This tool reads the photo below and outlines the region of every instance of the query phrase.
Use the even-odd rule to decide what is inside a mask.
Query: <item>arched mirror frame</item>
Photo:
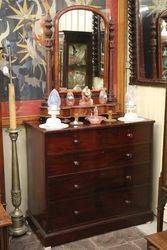
[[[129,61],[130,77],[129,82],[130,84],[141,85],[163,86],[164,86],[166,81],[161,78],[160,77],[159,50],[160,49],[158,43],[159,39],[159,35],[157,24],[158,17],[154,16],[153,16],[151,24],[151,42],[150,44],[152,57],[151,62],[153,66],[153,76],[154,77],[150,78],[141,77],[140,74],[141,68],[140,70],[140,65],[139,61],[140,55],[139,53],[141,53],[139,50],[140,44],[142,43],[139,30],[140,23],[139,16],[139,0],[128,0],[128,24],[129,38],[128,36],[129,42]]]
[[[114,24],[112,20],[112,16],[108,14],[104,14],[98,9],[96,7],[83,5],[75,5],[68,7],[61,10],[56,13],[53,26],[52,25],[52,20],[49,11],[45,17],[43,26],[44,34],[44,45],[46,49],[46,80],[45,99],[41,107],[41,118],[47,116],[47,99],[49,95],[53,88],[58,89],[60,94],[61,100],[61,117],[69,117],[73,116],[75,112],[81,111],[82,115],[88,115],[93,107],[94,106],[86,107],[82,107],[77,104],[81,98],[81,91],[75,91],[75,104],[69,108],[66,104],[66,97],[67,91],[61,90],[59,82],[59,24],[60,17],[64,14],[72,10],[87,10],[97,14],[103,19],[105,26],[105,39],[104,46],[105,56],[104,60],[105,64],[104,73],[104,84],[107,89],[108,96],[108,100],[106,104],[102,105],[99,104],[99,94],[100,90],[92,90],[92,98],[94,101],[94,105],[98,105],[100,110],[100,114],[105,114],[110,108],[115,113],[117,113],[117,105],[118,103],[116,98],[114,95],[114,88],[113,84],[114,74],[113,64],[114,56]],[[54,35],[52,34],[54,30]]]
[[[109,91],[109,54],[106,52],[109,51],[109,21],[106,17],[100,10],[96,8],[91,6],[81,5],[75,5],[63,9],[57,12],[55,17],[54,24],[55,29],[54,36],[55,37],[54,46],[55,50],[54,55],[54,60],[55,64],[54,67],[55,83],[55,87],[59,89],[60,87],[59,70],[60,62],[59,58],[60,53],[59,48],[59,26],[60,18],[66,13],[75,10],[82,10],[91,11],[96,14],[97,14],[103,19],[105,26],[105,30],[104,49],[104,59],[105,63],[104,70],[104,85]]]

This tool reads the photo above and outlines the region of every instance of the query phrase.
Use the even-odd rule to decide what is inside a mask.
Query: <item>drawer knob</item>
[[[132,180],[132,176],[128,175],[125,177],[126,180],[131,181]]]
[[[80,190],[80,185],[76,184],[74,184],[74,188],[78,190],[79,188]]]
[[[128,132],[127,135],[128,138],[133,138],[134,136],[132,132]]]
[[[126,158],[128,159],[132,159],[133,158],[133,154],[131,153],[126,153]]]
[[[78,144],[79,142],[79,140],[78,139],[74,139],[73,143],[74,141],[74,144]]]
[[[74,166],[77,167],[80,165],[78,161],[74,161]]]
[[[131,205],[131,200],[125,200],[125,204],[127,205]]]
[[[74,212],[74,216],[75,214],[76,216],[80,214],[81,213],[77,210],[74,210],[73,214]]]

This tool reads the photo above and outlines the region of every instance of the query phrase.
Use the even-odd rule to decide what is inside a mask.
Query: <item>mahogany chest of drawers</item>
[[[57,131],[46,131],[39,128],[37,123],[27,123],[27,145],[28,167],[28,215],[29,219],[36,229],[38,235],[45,246],[53,246],[109,231],[143,223],[152,219],[151,202],[152,178],[152,145],[153,121],[145,121],[136,123],[124,123],[118,122],[111,124],[103,124],[98,126],[86,125],[76,128],[69,128]]]

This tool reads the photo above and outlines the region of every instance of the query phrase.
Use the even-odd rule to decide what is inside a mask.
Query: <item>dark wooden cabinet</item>
[[[111,124],[103,124],[98,126],[86,125],[76,128],[68,128],[64,130],[54,131],[45,131],[39,128],[37,123],[27,123],[27,145],[28,167],[28,188],[29,192],[28,203],[28,215],[30,220],[37,229],[37,233],[45,246],[52,246],[98,234],[126,227],[143,223],[152,219],[151,202],[152,178],[152,143],[153,121],[146,121],[138,123],[124,123],[118,122]]]

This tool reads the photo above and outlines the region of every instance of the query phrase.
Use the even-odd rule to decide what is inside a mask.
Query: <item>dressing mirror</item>
[[[95,7],[80,5],[77,5],[68,7],[60,11],[56,14],[54,25],[55,29],[55,35],[54,33],[55,41],[55,84],[60,89],[65,88],[80,91],[86,86],[93,90],[93,89],[98,90],[105,86],[109,90],[109,53],[108,55],[109,47],[109,21],[105,14]],[[110,81],[112,81],[111,76]]]
[[[80,91],[87,85],[90,89],[98,89],[103,87],[104,83],[104,28],[105,30],[104,22],[101,16],[90,11],[86,10],[72,10],[65,13],[60,17],[59,22],[59,56],[60,60],[59,67],[59,78],[60,86],[68,89],[72,89]]]
[[[96,7],[84,5],[74,5],[61,10],[56,13],[53,25],[49,14],[45,17],[44,24],[44,42],[46,49],[46,100],[53,88],[56,88],[59,92],[61,99],[61,111],[66,117],[73,116],[76,112],[85,115],[89,115],[94,107],[94,105],[98,105],[100,114],[105,114],[109,109],[116,110],[117,101],[114,95],[113,85],[114,69],[113,71],[114,49],[114,25],[112,21],[112,17],[108,13],[104,13]],[[83,96],[83,90],[88,87],[91,91],[92,105],[87,104],[80,101]],[[75,98],[75,103],[69,108],[66,99],[69,90],[72,90]],[[101,104],[99,100],[100,90],[105,88],[107,92],[107,103]]]
[[[162,1],[146,0],[128,0],[128,18],[129,36],[130,70],[131,74],[130,81],[131,84],[152,85],[163,85],[165,82],[164,75],[162,67],[164,58],[160,59],[161,49],[161,34],[163,28],[160,22],[159,16],[160,16],[166,6]]]

